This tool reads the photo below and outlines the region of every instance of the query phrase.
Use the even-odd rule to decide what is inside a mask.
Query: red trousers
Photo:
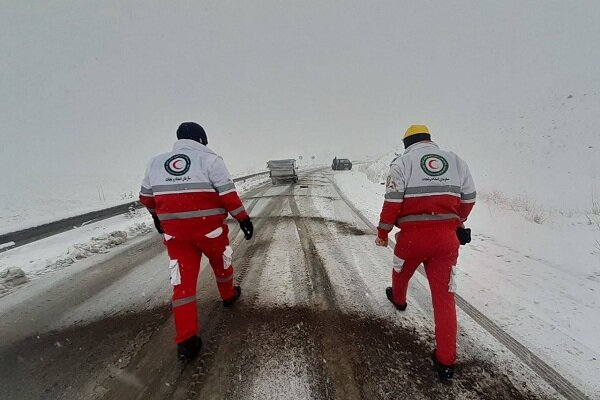
[[[420,264],[423,263],[430,288],[434,313],[436,349],[436,356],[438,361],[447,366],[455,365],[456,356],[457,322],[454,289],[451,284],[453,268],[457,263],[459,243],[453,226],[425,226],[404,227],[396,236],[397,241],[394,253],[394,268],[392,276],[392,290],[394,301],[405,305],[409,281]]]
[[[165,243],[170,258],[171,282],[173,286],[173,310],[176,332],[175,342],[180,343],[198,334],[198,324],[196,294],[197,281],[200,270],[200,261],[203,253],[209,260],[213,270],[221,298],[225,300],[231,299],[236,295],[233,285],[234,270],[231,264],[232,250],[229,246],[228,229],[227,225],[223,225],[220,235],[213,234],[214,238],[210,238],[205,235],[192,232],[186,235],[180,235],[176,237],[165,236]]]

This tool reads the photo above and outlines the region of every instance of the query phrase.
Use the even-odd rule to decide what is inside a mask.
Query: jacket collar
[[[194,151],[198,151],[215,154],[211,149],[196,141],[188,139],[180,139],[175,142],[173,147],[173,151],[188,150]]]
[[[431,141],[422,141],[414,144],[410,146],[405,150],[404,154],[406,154],[417,149],[428,147],[433,147],[437,149],[439,149],[439,147],[435,142]]]

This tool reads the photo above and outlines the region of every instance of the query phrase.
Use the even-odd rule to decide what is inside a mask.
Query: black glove
[[[240,227],[244,234],[246,240],[250,240],[252,237],[254,228],[250,218],[246,218],[248,219],[241,220],[239,221]]]
[[[161,226],[160,221],[156,214],[152,214],[152,219],[153,217],[155,227],[159,234],[164,234],[164,232]]]
[[[458,227],[456,231],[457,236],[459,241],[461,245],[464,245],[471,242],[471,230],[470,228]]]

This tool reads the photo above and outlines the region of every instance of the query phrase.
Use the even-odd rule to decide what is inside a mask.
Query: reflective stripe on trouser
[[[169,213],[159,214],[158,217],[160,221],[174,220],[179,219],[187,219],[204,217],[225,214],[228,212],[223,208],[214,208],[216,209],[211,209],[192,211],[183,212]]]
[[[209,260],[213,269],[220,295],[222,299],[230,299],[236,295],[233,285],[233,276],[234,270],[231,265],[225,265],[224,254],[229,245],[227,225],[222,226],[224,232],[216,238],[207,238],[194,232],[185,238],[180,235],[165,242],[170,259],[178,261],[180,276],[180,284],[173,287],[173,310],[176,332],[175,342],[180,343],[197,334],[199,329],[196,296],[196,286],[200,269],[201,254],[205,254]]]
[[[454,230],[437,228],[414,229],[400,232],[397,236],[397,242],[394,253],[394,260],[396,265],[399,259],[404,261],[401,269],[395,268],[392,273],[392,293],[396,303],[403,304],[407,302],[407,292],[409,281],[421,263],[424,265],[431,292],[434,314],[435,327],[436,355],[439,362],[446,365],[453,365],[456,360],[457,319],[454,293],[450,291],[451,272],[457,261],[459,244]]]
[[[403,223],[408,222],[438,221],[460,219],[459,215],[453,214],[420,214],[418,215],[410,215],[398,218],[396,222],[398,226]]]

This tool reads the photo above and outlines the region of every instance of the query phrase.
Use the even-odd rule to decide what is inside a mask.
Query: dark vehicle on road
[[[352,162],[348,159],[342,159],[334,158],[332,165],[332,170],[351,170],[352,168]]]

